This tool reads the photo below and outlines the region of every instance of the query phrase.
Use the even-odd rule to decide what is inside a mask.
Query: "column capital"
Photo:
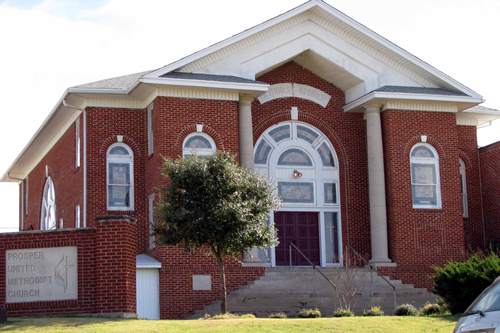
[[[239,96],[239,103],[242,104],[251,104],[254,99],[254,96],[251,95],[241,94]]]
[[[366,114],[375,113],[379,113],[381,112],[381,108],[378,106],[365,106],[364,109],[364,113]]]

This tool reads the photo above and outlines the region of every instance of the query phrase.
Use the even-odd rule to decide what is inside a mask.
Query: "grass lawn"
[[[0,324],[0,332],[33,332],[48,333],[77,332],[86,333],[151,332],[174,333],[220,333],[224,332],[231,333],[272,333],[314,332],[321,333],[325,332],[332,333],[358,332],[371,333],[385,333],[404,332],[419,333],[423,332],[450,333],[454,327],[455,321],[450,317],[399,317],[388,316],[384,317],[323,318],[319,319],[236,319],[214,320],[168,320],[156,321],[132,320],[120,320],[96,318],[43,318],[11,319],[5,324]]]

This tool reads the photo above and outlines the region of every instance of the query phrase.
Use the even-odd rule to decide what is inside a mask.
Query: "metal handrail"
[[[313,270],[315,270],[320,273],[320,274],[324,279],[328,281],[331,286],[337,291],[337,287],[335,283],[318,268],[318,266],[313,263],[297,246],[292,242],[289,243],[289,249],[290,257],[289,259],[291,263],[292,258],[291,260],[292,247],[312,266]]]
[[[348,245],[347,247],[346,245],[346,249],[350,250],[357,258],[361,259],[362,262],[369,268],[371,272],[375,272],[378,276],[378,273],[376,267],[367,260],[353,248]],[[388,279],[384,276],[383,275],[379,275],[383,280],[384,281],[392,288],[393,294],[394,309],[396,309],[397,305],[397,299],[396,286]],[[373,294],[373,289],[372,292]]]

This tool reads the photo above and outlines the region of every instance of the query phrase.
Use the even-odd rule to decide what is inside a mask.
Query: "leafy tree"
[[[217,261],[220,271],[222,296],[221,313],[227,313],[227,297],[224,259],[229,257],[238,258],[246,251],[253,247],[268,247],[277,244],[275,232],[267,224],[268,215],[271,210],[277,208],[279,201],[267,181],[253,172],[236,164],[233,157],[225,152],[207,158],[193,157],[175,160],[165,160],[162,174],[169,181],[161,197],[158,207],[158,221],[154,231],[159,235],[159,243],[184,245],[189,250],[206,247]]]

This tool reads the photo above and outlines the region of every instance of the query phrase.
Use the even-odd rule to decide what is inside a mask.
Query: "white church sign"
[[[10,250],[6,251],[6,303],[14,303],[44,301],[67,300],[77,299],[77,247],[54,247],[52,248],[43,248]]]

